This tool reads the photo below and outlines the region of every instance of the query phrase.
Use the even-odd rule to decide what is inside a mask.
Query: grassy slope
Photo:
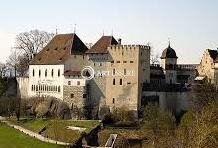
[[[85,132],[89,133],[88,132],[99,124],[99,121],[97,120],[82,120],[84,121],[78,120],[55,120],[39,119],[36,119],[32,120],[22,120],[18,122],[15,120],[10,120],[13,122],[28,129],[38,133],[43,127],[47,126],[47,128],[45,132],[44,131],[44,136],[60,141],[72,143],[76,141],[80,136],[81,132],[75,130],[75,131],[68,129],[67,130],[67,126],[74,126],[78,127],[87,128]]]
[[[37,148],[41,147],[44,148],[56,148],[61,147],[61,146],[45,143],[33,138],[26,135],[12,128],[0,123],[0,147],[3,148]]]

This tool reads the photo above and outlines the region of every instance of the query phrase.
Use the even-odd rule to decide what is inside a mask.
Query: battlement
[[[150,46],[142,45],[112,45],[108,47],[108,50],[121,50],[122,49],[127,50],[131,50],[134,49],[132,50],[139,49],[143,49],[150,50]]]

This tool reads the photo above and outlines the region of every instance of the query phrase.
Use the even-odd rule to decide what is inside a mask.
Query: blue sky
[[[28,31],[32,29],[38,29],[50,32],[55,32],[56,25],[59,33],[68,33],[73,32],[74,24],[77,24],[76,32],[81,39],[85,42],[94,42],[102,36],[103,30],[105,35],[109,35],[113,34],[115,38],[122,38],[122,42],[128,44],[147,44],[149,41],[154,51],[155,52],[161,54],[162,50],[168,46],[168,38],[170,38],[172,47],[177,51],[179,63],[199,63],[201,57],[203,52],[206,48],[215,49],[218,47],[218,0],[132,0],[60,0],[37,0],[33,1],[27,0],[9,0],[5,1],[1,0],[0,7],[0,61],[4,61],[10,53],[11,47],[14,47],[14,39],[17,34],[24,31]]]

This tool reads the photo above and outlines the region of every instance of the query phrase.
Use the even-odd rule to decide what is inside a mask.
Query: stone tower
[[[161,58],[161,67],[163,68],[165,75],[165,79],[167,84],[173,84],[177,83],[177,70],[176,72],[177,64],[177,58],[178,58],[174,49],[172,47],[171,49],[170,42],[168,46],[162,53]]]

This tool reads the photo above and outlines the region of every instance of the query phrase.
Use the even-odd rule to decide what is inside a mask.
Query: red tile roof
[[[87,51],[85,52],[88,53],[107,53],[107,48],[111,45],[117,45],[118,43],[114,37],[112,36],[103,36]]]
[[[30,64],[33,65],[37,65],[62,64],[68,57],[68,56],[76,54],[84,54],[88,49],[85,45],[79,38],[76,34],[58,34],[60,35],[56,35],[36,56],[33,59]]]

